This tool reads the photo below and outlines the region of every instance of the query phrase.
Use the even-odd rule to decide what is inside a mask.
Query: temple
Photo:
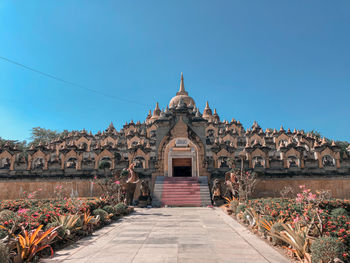
[[[216,109],[212,110],[207,102],[202,112],[185,88],[184,79],[181,73],[180,86],[179,90],[166,107],[161,110],[157,102],[154,111],[150,110],[144,122],[127,122],[119,132],[111,123],[105,131],[93,134],[84,130],[77,132],[72,132],[63,138],[57,138],[49,143],[30,148],[26,154],[7,144],[0,149],[0,178],[14,178],[77,177],[81,178],[93,176],[101,172],[101,163],[108,163],[108,170],[120,170],[126,167],[131,163],[135,163],[135,169],[139,174],[151,177],[154,181],[157,176],[172,177],[191,177],[206,176],[209,180],[213,176],[224,174],[229,168],[228,160],[233,166],[240,168],[242,164],[245,169],[251,169],[265,176],[283,177],[298,176],[310,177],[315,176],[341,176],[350,174],[350,147],[343,153],[333,140],[333,143],[300,130],[285,130],[282,125],[278,130],[262,129],[257,122],[253,123],[252,127],[245,129],[240,121],[233,119],[229,121],[220,119]]]

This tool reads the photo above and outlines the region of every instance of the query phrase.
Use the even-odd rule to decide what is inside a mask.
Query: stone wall
[[[16,199],[24,197],[23,192],[30,193],[42,188],[42,190],[38,192],[38,198],[51,198],[55,197],[55,187],[62,185],[64,189],[68,196],[81,197],[95,197],[100,195],[100,190],[98,186],[93,184],[92,180],[86,179],[77,178],[75,179],[27,179],[5,180],[0,180],[0,200],[7,199]],[[134,198],[138,198],[140,194],[140,183],[138,183],[135,192]],[[148,181],[150,187],[152,187],[151,177],[146,177],[141,179]]]
[[[23,198],[23,193],[24,191],[28,193],[36,191],[39,189],[43,189],[38,192],[38,198],[51,198],[55,197],[55,187],[62,185],[67,194],[70,196],[74,195],[75,196],[84,197],[99,196],[98,188],[93,184],[91,180],[81,179],[77,178],[77,179],[29,179],[4,180],[0,180],[0,199],[10,199]]]
[[[0,180],[0,199],[12,199],[23,198],[23,191],[28,192],[33,192],[39,189],[43,189],[39,193],[39,198],[50,198],[54,197],[54,190],[56,186],[62,185],[67,192],[69,196],[90,197],[99,195],[99,190],[97,186],[92,184],[91,180],[78,178],[76,179],[27,179],[5,180]],[[306,187],[311,188],[313,191],[323,189],[331,190],[333,197],[350,199],[350,175],[341,177],[341,176],[324,178],[324,176],[308,178],[309,177],[301,177],[271,178],[264,177],[259,179],[255,192],[255,197],[276,197],[280,196],[280,191],[285,186],[292,186],[297,193],[299,190],[299,185],[306,185]],[[155,178],[145,177],[144,179],[148,181],[152,189],[153,189]],[[139,195],[139,188],[140,184],[138,184],[135,194],[136,199]]]
[[[325,178],[324,176],[316,177],[297,177],[299,176],[284,178],[263,178],[258,181],[255,192],[255,197],[280,197],[280,191],[286,186],[294,187],[293,188],[296,193],[300,192],[299,185],[304,185],[308,188],[312,189],[313,193],[317,190],[330,190],[332,194],[332,197],[339,198],[343,198],[350,199],[350,175],[348,176],[339,176],[329,177]]]

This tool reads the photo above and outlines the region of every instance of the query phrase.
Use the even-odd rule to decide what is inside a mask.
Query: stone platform
[[[91,262],[100,263],[159,263],[163,262],[194,263],[210,263],[271,262],[281,263],[290,261],[269,245],[251,233],[245,228],[217,208],[201,208],[169,208],[137,209],[135,213],[128,216],[122,220],[95,232],[93,236],[82,240],[70,248],[58,251],[53,259],[42,260],[41,262],[54,263],[63,262],[86,263]]]

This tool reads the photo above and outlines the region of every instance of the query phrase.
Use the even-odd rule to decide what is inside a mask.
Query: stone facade
[[[325,177],[350,175],[350,148],[345,152],[341,153],[340,148],[333,142],[329,142],[298,130],[291,131],[283,128],[263,131],[261,127],[255,122],[251,128],[245,129],[242,124],[234,119],[230,121],[221,120],[216,110],[212,111],[207,102],[202,114],[185,89],[183,77],[181,75],[180,88],[176,95],[162,111],[157,103],[153,113],[150,111],[144,122],[135,122],[126,123],[121,130],[117,131],[111,123],[107,129],[94,135],[85,131],[77,132],[72,132],[64,138],[57,138],[49,143],[30,148],[26,154],[7,144],[0,149],[0,178],[6,179],[57,178],[77,178],[86,179],[105,172],[101,167],[101,163],[108,163],[110,173],[126,167],[131,163],[136,163],[135,171],[146,176],[175,176],[185,172],[190,176],[217,175],[224,174],[228,169],[228,160],[233,160],[233,165],[239,168],[243,162],[244,168],[254,170],[265,176],[279,177],[302,176],[306,177],[321,176]]]

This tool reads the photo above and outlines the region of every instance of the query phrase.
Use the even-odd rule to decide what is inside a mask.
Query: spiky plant
[[[7,246],[4,242],[0,241],[0,263],[8,263],[9,261],[9,250]]]
[[[57,228],[51,228],[45,231],[45,232],[41,230],[44,225],[40,225],[38,228],[33,230],[29,232],[22,227],[22,234],[17,235],[17,242],[16,246],[17,248],[17,252],[23,262],[31,262],[37,253],[47,248],[51,249],[51,256],[53,256],[53,251],[50,245],[53,241],[57,235]]]
[[[270,231],[269,233],[270,235],[279,239],[288,244],[292,248],[286,247],[286,248],[293,252],[300,261],[304,260],[304,262],[311,262],[311,258],[309,253],[310,251],[310,245],[311,241],[307,234],[309,230],[307,227],[302,227],[299,222],[294,224],[294,229],[291,224],[280,223],[282,231],[278,231],[274,232]]]
[[[63,215],[54,217],[52,221],[52,223],[53,223],[61,227],[62,231],[62,238],[68,236],[70,236],[71,233],[75,228],[79,219],[80,219],[80,215],[76,214],[69,214],[67,215]]]

